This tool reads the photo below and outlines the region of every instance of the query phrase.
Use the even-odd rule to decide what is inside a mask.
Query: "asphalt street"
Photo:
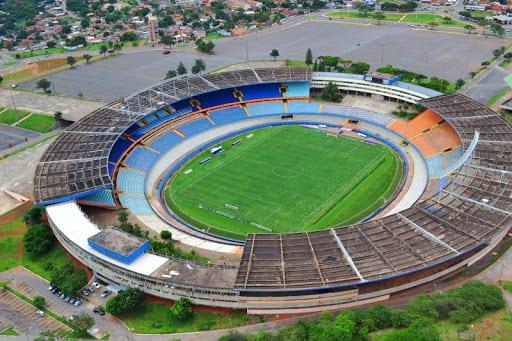
[[[46,77],[54,83],[56,92],[70,96],[77,96],[80,92],[87,98],[108,101],[127,95],[163,79],[167,71],[176,67],[181,60],[189,69],[196,58],[204,59],[209,70],[223,66],[248,60],[270,59],[269,53],[274,47],[280,51],[280,59],[303,59],[307,48],[311,48],[315,55],[335,55],[354,60],[363,60],[375,67],[386,64],[452,80],[466,77],[469,72],[477,69],[482,61],[490,59],[493,49],[506,44],[505,40],[493,37],[485,38],[481,36],[464,34],[463,31],[451,32],[438,32],[396,23],[377,25],[373,23],[356,23],[345,20],[328,20],[324,18],[307,21],[295,21],[263,31],[253,33],[237,39],[216,40],[215,55],[203,55],[190,48],[176,49],[169,55],[163,55],[161,51],[147,50],[122,54],[116,57],[68,70]],[[31,82],[22,86],[34,89],[35,83]]]

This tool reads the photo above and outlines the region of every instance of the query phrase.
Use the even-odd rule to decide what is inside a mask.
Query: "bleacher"
[[[107,207],[111,208],[117,206],[114,200],[112,193],[112,191],[105,189],[98,191],[94,193],[81,198],[80,197],[80,202],[84,203],[85,204],[89,204]]]
[[[427,164],[430,179],[431,178],[436,178],[442,176],[450,166],[462,157],[463,153],[462,147],[448,152],[443,152],[434,156],[425,159]]]
[[[280,86],[280,83],[265,83],[263,84],[258,84],[249,86],[245,86],[238,88],[242,93],[244,101],[263,99],[279,98],[283,96],[279,90]]]
[[[131,136],[136,139],[140,138],[149,132],[165,123],[175,119],[176,118],[186,115],[193,111],[191,107],[187,107],[176,111],[170,114],[162,112],[161,116],[163,117],[154,120],[148,124],[139,128],[132,132],[131,131]]]
[[[127,166],[140,170],[144,171],[148,171],[151,167],[153,163],[158,159],[160,155],[145,148],[141,147],[136,147],[129,155],[124,162]]]
[[[309,97],[310,95],[310,86],[309,82],[288,82],[287,84],[286,82],[287,91],[285,94],[286,97]]]
[[[228,123],[241,120],[248,117],[247,116],[246,112],[239,106],[232,107],[210,111],[208,114],[209,116],[215,123],[217,125]]]
[[[180,131],[187,137],[194,135],[206,130],[211,129],[212,125],[209,120],[205,118],[203,118],[187,123],[179,127],[178,130]]]
[[[113,145],[109,155],[109,162],[116,163],[117,163],[125,151],[131,146],[132,142],[132,141],[129,140],[122,137],[120,137]]]
[[[165,132],[164,134],[158,135],[150,140],[146,141],[149,146],[149,147],[160,152],[161,153],[163,153],[170,149],[175,145],[181,141],[182,139],[181,137],[171,132]]]
[[[266,102],[250,104],[248,106],[249,116],[253,116],[270,115],[280,114],[285,112],[283,104],[281,101],[275,101],[273,102]]]
[[[233,92],[233,88],[229,88],[225,89],[222,89],[205,94],[194,97],[200,102],[202,110],[203,109],[226,104],[239,101],[239,99],[234,96]]]
[[[133,214],[138,215],[150,215],[154,214],[154,213],[147,200],[143,194],[119,194],[119,199],[123,207],[129,209]]]
[[[287,105],[288,107],[288,113],[293,114],[315,113],[319,113],[320,109],[320,104],[316,103],[312,103],[307,101],[289,101]]]
[[[345,105],[341,104],[328,104],[324,104],[322,109],[322,113],[337,114],[341,114],[346,115],[356,120],[359,119],[369,121],[384,126],[388,125],[396,119],[393,116],[378,112],[363,109]]]
[[[121,168],[117,176],[117,184],[116,188],[121,191],[127,193],[144,193],[144,185],[146,173],[144,173],[124,168]]]

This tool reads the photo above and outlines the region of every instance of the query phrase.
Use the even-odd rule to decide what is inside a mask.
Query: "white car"
[[[36,313],[38,316],[43,317],[46,315],[44,311],[40,310],[39,309]]]
[[[100,284],[97,282],[93,282],[93,286],[97,289],[101,288],[100,287]]]

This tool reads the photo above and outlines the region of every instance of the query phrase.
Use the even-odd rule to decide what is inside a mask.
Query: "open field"
[[[48,280],[50,279],[52,269],[60,266],[69,261],[68,257],[61,245],[56,242],[55,245],[49,253],[42,258],[32,258],[23,253],[23,236],[26,230],[26,226],[20,216],[14,218],[10,217],[10,212],[0,217],[0,272],[22,265],[33,272]]]
[[[420,12],[416,13],[408,13],[386,12],[382,12],[385,16],[384,21],[393,21],[391,22],[400,21],[406,23],[426,25],[431,22],[435,22],[439,24],[439,26],[456,27],[463,28],[466,24],[460,21],[453,19],[449,21],[444,21],[442,16],[438,14],[432,13],[424,13]],[[367,16],[362,15],[357,11],[333,11],[325,14],[330,17],[337,18],[352,18],[374,20],[371,11]]]
[[[453,81],[467,76],[468,72],[478,70],[481,62],[491,58],[493,50],[506,44],[506,40],[493,37],[486,38],[462,33],[445,33],[424,29],[414,29],[404,25],[387,24],[378,26],[374,25],[347,23],[342,20],[310,20],[302,23],[276,26],[271,30],[264,32],[257,32],[241,38],[217,40],[214,55],[203,55],[192,49],[174,49],[170,55],[163,55],[161,51],[149,51],[126,54],[96,62],[85,67],[81,66],[45,77],[55,84],[56,92],[72,96],[82,93],[88,98],[107,100],[112,100],[129,94],[163,79],[167,71],[176,67],[181,60],[189,70],[197,58],[203,58],[209,71],[230,64],[253,60],[270,59],[269,52],[274,48],[278,48],[281,60],[290,59],[303,60],[307,48],[311,48],[314,56],[325,55],[336,55],[346,59],[367,61],[374,70],[382,65],[390,64],[396,67],[407,69],[430,76],[435,76]],[[23,87],[34,88],[36,82],[27,82]]]
[[[475,336],[475,340],[483,340],[506,341],[510,340],[510,335],[512,335],[512,315],[506,308],[498,311],[488,314],[471,324],[471,326],[466,326],[469,330],[473,331]],[[440,321],[436,323],[436,328],[439,332],[443,341],[456,341],[461,340],[458,336],[458,331],[465,326],[462,324],[458,324],[447,321]],[[386,336],[392,332],[388,329],[369,334],[369,339],[372,341],[386,340]]]
[[[199,162],[210,156],[209,151],[198,154],[172,179],[166,193],[166,199],[172,209],[201,227],[212,227],[212,231],[239,239],[250,233],[308,231],[339,224],[347,224],[359,221],[370,214],[391,197],[400,180],[401,166],[399,159],[388,147],[380,144],[371,145],[352,138],[335,136],[316,130],[295,126],[263,128],[250,134],[236,137],[222,143],[225,151],[202,166]],[[231,147],[234,140],[242,141],[239,145]]]
[[[55,118],[52,116],[40,114],[32,114],[31,116],[24,120],[19,124],[19,127],[22,128],[44,133],[50,132],[55,122]]]
[[[244,325],[248,323],[250,318],[242,312],[223,313],[205,312],[195,312],[193,317],[185,322],[181,322],[171,317],[170,308],[168,305],[158,303],[144,302],[141,306],[132,312],[123,314],[118,316],[129,328],[133,333],[154,334],[161,334],[198,331],[230,328]]]
[[[328,12],[326,15],[330,17],[339,18],[349,18],[366,19],[373,20],[371,11],[368,15],[365,16],[360,13],[357,11],[331,11],[333,12]],[[399,20],[407,14],[402,13],[390,12],[382,12],[385,16],[384,21],[397,21]]]
[[[6,109],[5,111],[1,112],[0,113],[0,123],[11,125],[17,122],[21,119],[29,114],[29,112],[24,110],[14,109]]]

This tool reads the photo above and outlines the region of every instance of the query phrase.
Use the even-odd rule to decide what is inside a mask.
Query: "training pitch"
[[[172,211],[186,221],[209,232],[237,239],[243,239],[247,233],[310,231],[337,225],[344,225],[362,220],[384,204],[393,194],[400,182],[402,169],[401,159],[388,146],[381,144],[370,144],[354,138],[334,135],[319,130],[298,126],[278,126],[261,129],[229,139],[220,144],[225,150],[214,157],[208,150],[195,156],[172,177],[165,191],[165,198]],[[201,163],[211,157],[209,161]]]

